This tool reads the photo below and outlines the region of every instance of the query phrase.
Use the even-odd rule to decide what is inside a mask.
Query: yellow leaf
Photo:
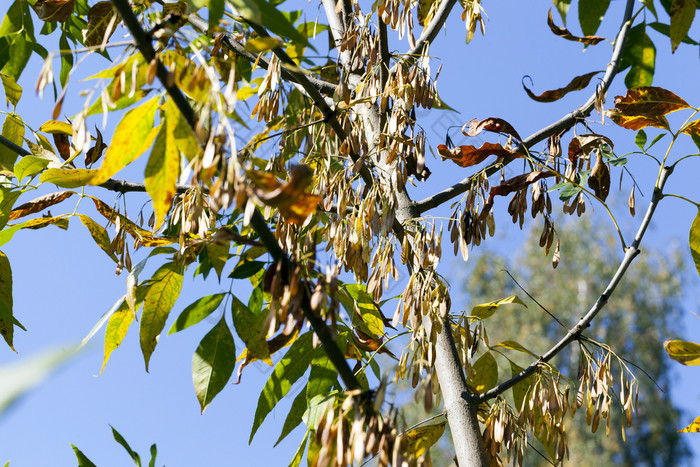
[[[168,99],[165,104],[166,126],[168,132],[168,136],[172,138],[176,147],[190,161],[201,153],[201,147],[199,142],[191,127],[184,118],[182,114],[172,100]]]
[[[478,305],[473,308],[471,312],[471,316],[481,319],[485,319],[489,317],[494,314],[497,309],[502,305],[513,304],[519,304],[527,307],[524,302],[516,296],[512,296],[501,299]]]
[[[103,163],[90,184],[97,185],[104,183],[120,170],[136,159],[150,147],[158,133],[160,126],[154,128],[154,119],[158,105],[159,97],[155,97],[128,112],[117,126],[112,141],[105,154]]]
[[[677,431],[679,432],[684,433],[689,433],[700,432],[700,417],[697,417],[692,423],[685,428],[681,430]]]
[[[258,171],[248,171],[247,174],[255,187],[254,191],[257,198],[264,204],[278,209],[283,218],[287,221],[298,225],[302,224],[309,215],[314,212],[321,198],[306,191],[306,187],[310,185],[313,179],[313,174],[310,168],[304,165],[296,165],[291,167],[291,179],[286,183],[277,180],[275,176],[270,173]]]
[[[445,429],[446,421],[437,424],[417,427],[411,430],[406,433],[407,447],[408,452],[417,458],[424,454],[428,449],[438,441],[443,434]]]
[[[50,120],[41,125],[39,131],[46,133],[53,134],[62,134],[70,136],[74,135],[72,126],[68,123],[54,120]]]
[[[109,319],[105,333],[105,339],[104,358],[100,374],[102,373],[111,354],[121,343],[134,319],[134,315],[125,301],[123,301],[119,308]]]
[[[474,377],[470,379],[469,383],[474,388],[477,393],[482,393],[497,385],[498,379],[498,366],[496,361],[491,352],[485,352],[472,366]]]
[[[695,366],[700,365],[700,344],[693,342],[674,340],[670,340],[664,341],[664,348],[671,358],[686,366]]]
[[[63,188],[76,188],[89,185],[97,174],[97,170],[89,169],[63,169],[53,168],[47,170],[41,174],[40,181],[44,183],[52,183]]]
[[[252,38],[247,41],[245,45],[245,49],[251,52],[256,54],[266,52],[275,48],[281,44],[280,40],[276,38],[268,36],[269,37],[258,37]]]
[[[153,202],[153,207],[156,217],[154,228],[158,230],[172,205],[173,198],[176,192],[176,184],[179,173],[179,154],[172,134],[167,130],[167,124],[162,128],[156,140],[145,170],[145,187]],[[166,113],[166,123],[168,118]]]

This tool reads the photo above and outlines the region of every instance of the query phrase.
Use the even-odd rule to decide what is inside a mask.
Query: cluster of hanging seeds
[[[269,121],[278,115],[280,104],[280,90],[281,92],[280,81],[281,71],[280,62],[276,55],[273,54],[270,59],[268,68],[265,76],[257,91],[259,99],[252,111],[251,118],[256,117],[258,122],[262,120]]]
[[[491,465],[501,466],[505,464],[499,455],[506,454],[506,463],[513,461],[513,465],[521,465],[528,447],[527,440],[527,432],[522,426],[505,399],[499,397],[489,408],[484,425],[483,438],[485,451]]]
[[[455,256],[460,251],[464,261],[468,259],[470,245],[479,246],[481,241],[485,239],[487,234],[492,237],[495,233],[495,221],[493,213],[490,209],[485,213],[477,214],[487,198],[487,193],[489,189],[489,185],[486,173],[482,172],[479,176],[473,177],[471,186],[464,200],[463,204],[457,203],[448,223],[448,229],[450,233],[450,239],[453,244]]]

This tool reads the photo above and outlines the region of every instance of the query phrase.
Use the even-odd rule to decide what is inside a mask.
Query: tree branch
[[[350,389],[360,389],[361,385],[355,377],[346,360],[344,355],[337,346],[325,322],[315,315],[311,308],[309,295],[308,291],[304,291],[301,307],[305,317],[309,322],[320,341],[346,387]],[[270,254],[275,261],[280,261],[287,270],[291,271],[291,262],[289,258],[280,246],[260,211],[255,208],[251,220],[251,225]],[[146,55],[154,51],[148,37],[143,30],[127,0],[110,0],[122,17],[135,40],[138,48],[147,60],[152,60]],[[162,79],[160,74],[157,75],[162,84],[169,92],[180,96],[185,108],[178,107],[194,130],[196,123],[194,116],[194,111],[178,88],[167,84],[168,71],[159,63],[159,68],[161,67],[166,71]],[[186,118],[190,114],[193,118]]]
[[[523,152],[526,147],[528,149],[552,135],[560,133],[570,128],[579,121],[589,116],[593,110],[596,99],[600,94],[605,95],[618,71],[622,52],[631,26],[631,20],[634,4],[634,0],[627,0],[623,21],[616,39],[611,59],[608,65],[604,76],[593,94],[582,107],[573,111],[546,127],[531,135],[515,148],[515,152]],[[421,214],[467,191],[476,175],[472,175],[444,190],[416,203],[417,209]],[[486,174],[491,175],[501,169],[508,161],[504,163],[493,164],[486,169]]]
[[[577,324],[568,331],[565,337],[544,354],[535,362],[521,372],[510,379],[478,396],[480,401],[485,401],[497,396],[534,373],[540,364],[548,362],[572,342],[578,339],[583,331],[603,308],[633,261],[640,252],[639,247],[659,202],[663,196],[662,190],[668,178],[673,171],[673,167],[664,167],[661,171],[658,184],[654,191],[649,206],[631,246],[627,248],[625,255],[620,265],[604,291],[584,317],[579,320]]]

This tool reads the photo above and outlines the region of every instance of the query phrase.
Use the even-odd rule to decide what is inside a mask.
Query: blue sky
[[[98,376],[102,361],[102,332],[87,348],[0,418],[0,462],[11,460],[10,466],[76,465],[70,443],[75,444],[99,466],[128,465],[128,455],[111,439],[110,423],[145,457],[151,442],[159,445],[158,465],[286,465],[303,434],[299,429],[273,450],[294,391],[265,421],[251,446],[247,445],[258,395],[272,368],[260,363],[246,369],[241,385],[229,385],[201,415],[191,381],[191,359],[199,341],[220,315],[220,311],[204,323],[173,336],[163,336],[152,359],[150,373],[145,373],[135,326],[111,359],[103,375]],[[442,98],[459,113],[435,111],[420,114],[432,148],[443,142],[445,127],[495,115],[510,121],[522,136],[534,132],[585,102],[593,88],[571,94],[554,104],[541,104],[528,99],[519,83],[524,74],[533,77],[535,93],[563,86],[574,76],[606,68],[612,47],[604,42],[583,52],[580,45],[554,37],[546,27],[548,0],[485,3],[488,18],[485,38],[478,33],[471,44],[464,46],[465,30],[456,13],[448,24],[447,34],[441,32],[430,51],[443,66],[438,83]],[[73,349],[125,289],[125,275],[114,277],[114,265],[97,246],[79,222],[72,221],[68,232],[52,227],[37,231],[21,231],[3,249],[13,265],[15,314],[29,331],[16,333],[17,356],[6,349],[0,353],[0,365],[14,362],[51,347]],[[700,75],[697,49],[683,46],[671,57],[668,39],[656,34],[657,66],[654,84],[672,90],[695,106],[700,104],[696,77]],[[676,242],[684,248],[696,207],[671,198],[663,202],[645,241],[663,249]],[[33,97],[34,78],[40,66],[35,60],[22,79],[25,89],[18,111],[35,129],[50,117],[54,102]],[[428,157],[427,163],[433,176],[410,193],[419,200],[467,176],[469,171]],[[689,423],[697,414],[700,379],[695,368],[678,367],[679,383],[673,394],[678,404],[690,410],[683,421]],[[202,295],[228,290],[228,284],[193,279],[190,272],[166,329],[184,307]],[[673,174],[668,190],[697,200],[697,162],[693,159]],[[646,198],[637,197],[637,212],[644,211],[657,171],[648,160],[633,160],[629,167],[645,191]],[[526,236],[503,218],[489,246],[504,252],[517,247]],[[609,122],[596,130],[612,138],[618,154],[634,150],[634,132],[614,128]],[[625,210],[629,184],[615,204],[626,236],[631,239],[641,216],[631,220]],[[613,2],[599,35],[613,38],[625,2]],[[697,311],[699,277],[691,270],[687,278],[687,310]],[[700,320],[688,312],[685,339],[700,341]],[[143,171],[139,162],[116,177],[136,180]],[[613,95],[625,93],[621,75],[612,88],[605,108],[610,108]],[[137,212],[145,198],[129,194],[129,213]],[[444,247],[444,272],[460,262],[451,259],[451,247]],[[80,107],[78,96],[64,109],[68,116]],[[445,208],[428,213],[437,217],[450,215]],[[575,6],[570,16],[569,26],[575,31]],[[104,200],[112,201],[112,195],[94,189]],[[697,151],[691,143],[677,148],[691,152]],[[506,209],[503,200],[497,200],[495,211]],[[453,309],[470,307],[469,303],[453,303]],[[403,50],[405,44],[391,46],[394,51]],[[81,76],[90,75],[94,68],[86,68]],[[317,10],[309,6],[310,21]],[[612,229],[612,223],[601,221],[603,227]],[[700,444],[695,444],[696,455],[700,456]],[[74,92],[83,86],[74,81]],[[97,59],[95,67],[107,63]],[[697,26],[690,33],[697,38]]]

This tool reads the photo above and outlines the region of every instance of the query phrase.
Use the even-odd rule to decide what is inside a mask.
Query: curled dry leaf
[[[651,117],[643,116],[627,116],[620,113],[615,109],[606,110],[606,115],[616,124],[624,128],[636,131],[647,127],[654,127],[666,129],[670,129],[667,119],[663,116],[655,116]]]
[[[556,35],[570,41],[574,41],[583,43],[586,45],[594,45],[606,39],[602,37],[596,36],[587,36],[579,37],[572,35],[568,29],[561,27],[556,26],[553,21],[550,8],[548,15],[547,23],[549,26],[551,31]]]
[[[10,211],[9,220],[14,220],[18,218],[42,211],[44,209],[57,204],[72,196],[75,192],[67,191],[57,192],[45,195],[23,204]]]
[[[491,188],[489,196],[485,204],[481,214],[482,219],[488,213],[493,204],[494,197],[498,195],[500,196],[504,196],[527,187],[533,183],[548,177],[554,176],[554,173],[547,171],[534,171],[529,173],[519,175],[505,181],[499,185]]]
[[[614,146],[612,141],[605,136],[597,134],[587,134],[573,137],[568,147],[568,154],[569,160],[573,163],[581,156],[588,156],[593,150],[600,150],[605,145],[609,146],[612,150]]]
[[[700,136],[700,120],[696,120],[691,122],[684,126],[681,132],[691,136],[696,136],[696,137]]]
[[[506,121],[502,119],[494,117],[490,117],[480,121],[475,119],[472,120],[463,126],[462,131],[463,134],[470,137],[478,135],[482,131],[486,131],[505,134],[512,136],[521,142],[523,140],[512,125]]]
[[[103,138],[101,133],[96,127],[95,129],[97,135],[95,145],[86,152],[85,159],[85,163],[86,167],[94,163],[100,159],[104,151],[108,146],[103,142]]]
[[[442,144],[438,146],[438,152],[443,160],[449,159],[461,167],[469,167],[478,164],[482,162],[491,155],[495,155],[498,157],[519,157],[519,154],[505,148],[497,143],[490,143],[486,142],[480,148],[470,145],[463,145],[450,150],[446,145]]]
[[[305,190],[312,182],[313,173],[309,167],[304,165],[295,165],[291,167],[291,178],[289,182],[281,182],[271,173],[259,171],[248,171],[247,175],[254,186],[253,193],[260,201],[266,205],[277,208],[286,221],[296,224],[302,224],[309,215],[314,211],[321,200],[319,196],[310,193]]]
[[[588,186],[594,191],[595,195],[603,201],[605,201],[609,193],[610,187],[610,172],[609,168],[602,159],[602,156],[598,156],[595,164],[590,174],[588,181]]]
[[[577,76],[570,81],[565,87],[546,91],[539,95],[535,95],[523,82],[522,84],[524,89],[530,98],[538,102],[553,102],[562,98],[562,97],[570,92],[583,89],[589,85],[591,78],[602,71],[595,71],[583,75]],[[527,76],[522,79],[529,78],[529,76]]]

